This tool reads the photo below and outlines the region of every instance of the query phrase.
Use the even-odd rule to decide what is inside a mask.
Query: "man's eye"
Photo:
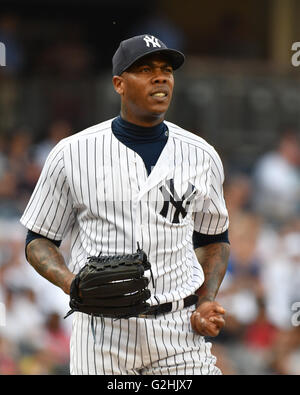
[[[149,72],[150,70],[150,68],[148,67],[142,67],[141,70],[143,72]]]
[[[173,71],[174,70],[170,67],[166,67],[165,70],[167,73],[172,73]]]

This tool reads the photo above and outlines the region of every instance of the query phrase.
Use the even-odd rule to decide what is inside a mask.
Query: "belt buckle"
[[[145,314],[140,314],[139,313],[138,318],[146,318],[149,316]]]

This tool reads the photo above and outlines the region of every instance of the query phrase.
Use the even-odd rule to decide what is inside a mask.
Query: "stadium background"
[[[36,274],[26,261],[24,254],[25,231],[18,222],[36,182],[47,154],[57,140],[119,114],[119,100],[111,85],[111,58],[120,41],[134,34],[150,33],[158,36],[170,46],[181,50],[188,56],[185,66],[176,73],[175,97],[166,118],[199,135],[215,146],[223,160],[226,174],[225,191],[231,222],[230,226],[231,254],[228,270],[217,299],[228,309],[226,329],[213,341],[213,349],[224,374],[270,374],[283,375],[300,373],[300,332],[298,312],[300,308],[300,148],[299,141],[300,119],[300,69],[291,65],[292,43],[300,40],[300,3],[296,0],[216,0],[160,1],[145,2],[52,0],[43,2],[2,0],[0,7],[0,41],[6,45],[6,67],[0,67],[0,374],[68,374],[70,320],[61,319],[68,309],[68,297]],[[62,246],[67,259],[68,240]]]

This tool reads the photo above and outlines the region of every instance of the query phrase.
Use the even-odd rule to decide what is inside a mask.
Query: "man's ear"
[[[112,80],[115,91],[119,94],[122,95],[124,91],[124,81],[122,77],[120,76],[113,76]]]

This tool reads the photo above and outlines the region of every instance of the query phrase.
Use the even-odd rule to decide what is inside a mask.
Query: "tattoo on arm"
[[[35,239],[28,244],[26,250],[28,263],[29,262],[39,274],[55,285],[61,288],[65,293],[69,294],[70,285],[71,281],[74,276],[72,272],[70,272],[65,263],[64,258],[59,250],[55,245],[55,244],[48,240],[43,238]]]
[[[206,300],[213,301],[217,294],[226,272],[228,261],[229,256],[230,248],[228,243],[213,243],[202,247],[197,248],[195,251],[197,258],[203,269],[205,278],[204,282],[197,292],[199,296],[199,303],[200,303]]]

